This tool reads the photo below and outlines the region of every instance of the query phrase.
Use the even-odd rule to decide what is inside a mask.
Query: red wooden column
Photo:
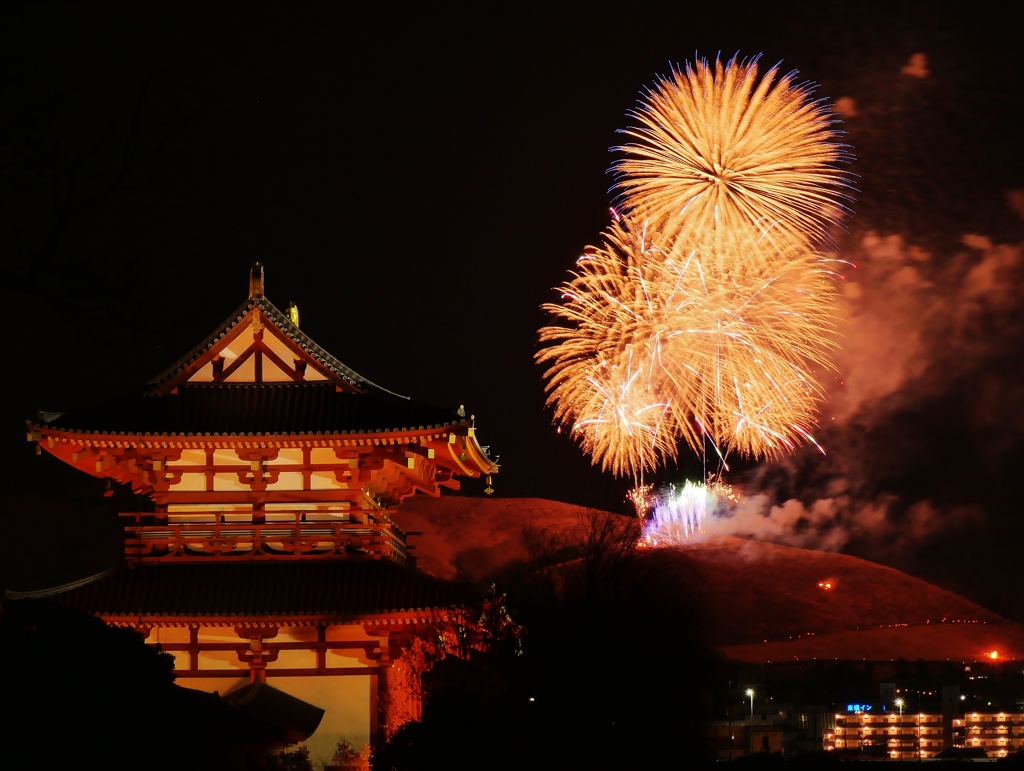
[[[380,678],[379,673],[383,670],[380,668],[373,670],[370,676],[369,702],[370,734],[369,742],[371,747],[377,747],[383,745],[383,739],[381,735],[381,729]]]
[[[235,632],[240,638],[249,640],[249,648],[238,648],[238,656],[241,661],[248,664],[250,669],[250,683],[258,682],[266,683],[266,664],[276,660],[278,656],[278,651],[265,648],[263,644],[266,639],[271,639],[277,636],[278,632],[277,626],[272,624],[261,624],[253,627],[236,627]]]

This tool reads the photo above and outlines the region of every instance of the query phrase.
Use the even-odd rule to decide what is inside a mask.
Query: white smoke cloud
[[[918,501],[911,506],[899,522],[892,521],[890,510],[899,501],[896,495],[884,494],[872,501],[860,501],[847,495],[819,498],[807,503],[793,498],[776,505],[769,495],[756,494],[742,500],[727,513],[721,513],[706,520],[703,530],[705,535],[732,535],[805,548],[827,551],[841,551],[855,543],[881,561],[898,560],[929,537],[953,527],[965,525],[980,518],[979,510],[968,507],[959,507],[940,512],[930,501]]]
[[[755,538],[794,546],[831,551],[840,550],[848,542],[850,524],[844,514],[850,504],[846,497],[818,499],[807,505],[797,499],[790,499],[779,505],[773,504],[771,497],[763,494],[756,494],[745,499],[735,507],[730,516],[717,516],[709,519],[704,529],[707,534],[728,534]]]

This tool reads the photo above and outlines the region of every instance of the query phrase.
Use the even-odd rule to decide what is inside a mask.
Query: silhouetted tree
[[[283,736],[283,730],[267,726],[221,702],[217,696],[184,689],[173,683],[173,657],[145,644],[141,634],[133,630],[111,627],[93,616],[39,600],[5,601],[0,612],[0,704],[4,705],[5,718],[0,723],[0,758],[6,768],[48,767],[57,763],[100,764],[106,769],[165,768],[221,769],[254,767],[262,760],[269,745]]]
[[[114,759],[129,756],[151,739],[150,720],[173,688],[173,658],[144,644],[141,634],[132,630],[109,627],[97,618],[40,601],[22,600],[4,603],[0,624],[0,689],[7,716],[0,724],[0,744],[7,752],[34,758],[38,763],[68,757],[68,753]]]
[[[696,610],[690,599],[696,579],[682,553],[670,550],[636,550],[636,521],[610,515],[594,515],[582,523],[571,555],[561,542],[549,549],[568,558],[554,564],[543,555],[532,565],[504,577],[515,619],[527,628],[521,657],[512,645],[498,645],[467,660],[448,658],[425,676],[426,701],[421,722],[406,725],[372,756],[375,771],[433,767],[502,769],[506,768],[637,767],[671,758],[699,760],[705,757],[703,730],[716,660],[698,639]]]

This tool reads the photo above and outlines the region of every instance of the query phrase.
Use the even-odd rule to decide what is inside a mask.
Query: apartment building
[[[853,709],[835,714],[835,728],[824,735],[824,748],[839,751],[857,751],[863,754],[890,758],[925,759],[934,757],[946,747],[982,748],[991,758],[1004,757],[1024,749],[1024,712],[973,712],[943,720],[943,713],[918,713],[891,711],[876,713],[862,709]]]

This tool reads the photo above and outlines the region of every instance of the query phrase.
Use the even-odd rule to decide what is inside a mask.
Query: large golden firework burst
[[[632,140],[619,148],[626,156],[614,165],[624,205],[636,219],[646,219],[667,235],[681,228],[711,246],[753,233],[786,246],[795,241],[816,245],[827,241],[829,230],[841,222],[850,179],[840,165],[849,159],[846,146],[837,141],[836,121],[823,100],[814,100],[808,85],[794,84],[795,72],[780,77],[778,66],[772,68],[758,81],[757,58],[744,61],[698,61],[659,79],[632,115],[637,124],[623,132]]]
[[[538,352],[537,360],[548,365],[548,405],[554,405],[556,420],[567,426],[596,464],[616,475],[639,476],[677,454],[677,433],[669,424],[673,414],[669,397],[661,393],[661,361],[653,330],[661,321],[645,292],[645,273],[661,263],[661,257],[643,233],[633,234],[622,222],[613,224],[602,247],[591,247],[578,261],[572,279],[561,286],[563,304],[545,304],[544,309],[567,324],[540,329],[540,340],[554,344]]]
[[[589,249],[562,288],[563,303],[543,306],[560,324],[542,328],[538,361],[547,365],[549,404],[594,461],[615,474],[639,477],[675,456],[680,442],[703,454],[709,441],[723,459],[731,450],[754,459],[779,455],[811,437],[822,392],[814,373],[830,368],[837,271],[817,250],[843,213],[849,177],[838,165],[848,158],[826,106],[774,67],[758,81],[756,59],[727,64],[698,62],[661,79],[634,114],[639,124],[625,132],[634,140],[622,148],[627,156],[616,165],[624,214],[606,231],[603,246]]]
[[[681,440],[700,454],[707,438],[722,455],[732,450],[751,457],[773,457],[810,437],[821,392],[813,371],[829,366],[827,353],[833,345],[834,272],[829,262],[803,247],[780,248],[764,241],[736,241],[736,251],[706,248],[679,236],[660,249],[658,235],[622,220],[606,231],[604,245],[587,251],[570,280],[561,287],[564,303],[543,306],[566,325],[542,328],[541,341],[556,343],[539,351],[538,360],[547,364],[549,403],[554,404],[556,419],[568,426],[594,461],[617,475],[641,476],[675,454]]]
[[[830,367],[829,352],[834,346],[835,272],[828,260],[804,248],[751,239],[733,241],[730,251],[713,250],[682,238],[676,241],[661,278],[665,306],[672,309],[670,331],[660,343],[665,378],[676,394],[673,425],[694,424],[698,430],[679,433],[698,454],[703,451],[706,437],[721,454],[731,451],[753,458],[774,457],[811,437],[822,392],[815,373]]]

